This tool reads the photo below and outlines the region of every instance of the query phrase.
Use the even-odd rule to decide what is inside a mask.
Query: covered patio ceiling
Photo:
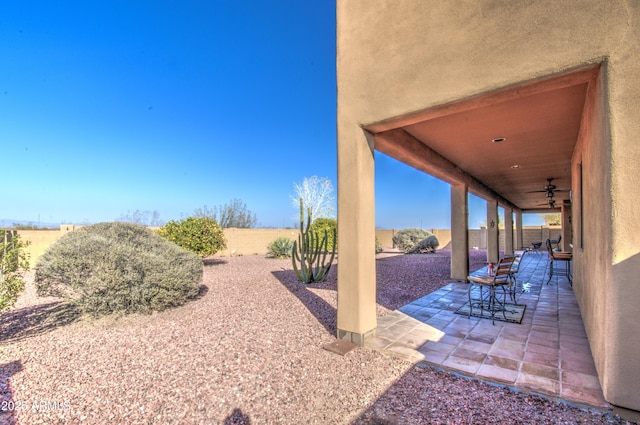
[[[556,77],[512,87],[365,126],[375,137],[375,149],[451,184],[466,183],[470,192],[485,199],[497,199],[500,205],[528,212],[557,212],[564,201],[570,199],[571,179],[571,159],[579,134],[589,83],[597,77],[598,67],[589,67]],[[548,184],[548,178],[556,188],[568,190],[554,193],[555,208],[549,208],[547,195],[543,190]]]

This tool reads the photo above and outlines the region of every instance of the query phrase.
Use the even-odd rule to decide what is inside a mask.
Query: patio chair
[[[469,299],[469,318],[472,316],[474,305],[481,309],[481,316],[484,309],[488,310],[491,314],[492,322],[495,326],[495,312],[502,311],[506,321],[506,302],[507,290],[504,288],[510,284],[510,272],[515,260],[515,256],[504,256],[498,263],[496,267],[494,276],[484,275],[471,275],[466,278],[469,283],[468,295]],[[472,299],[472,288],[477,285],[480,290],[480,299]],[[504,295],[502,303],[497,299],[496,292],[496,287],[502,287]],[[483,289],[485,286],[489,288],[489,295],[486,301],[483,296]]]
[[[566,252],[560,252],[553,249],[551,240],[547,239],[546,241],[546,245],[549,257],[549,261],[548,265],[549,269],[549,277],[547,281],[547,286],[553,276],[555,270],[559,261],[565,264],[565,269],[564,267],[565,275],[572,286],[571,264],[572,258],[572,253]]]
[[[531,243],[531,247],[526,249],[526,251],[539,253],[540,251],[541,253],[540,248],[542,247],[543,243],[542,241],[536,241],[538,242],[533,242]]]
[[[551,244],[554,245],[555,245],[555,251],[561,251],[561,250],[559,245],[563,235],[559,234],[557,239],[555,240],[550,240]]]
[[[509,282],[508,286],[510,297],[514,304],[518,304],[517,301],[518,288],[517,281],[517,275],[519,271],[520,265],[527,251],[523,251],[521,254],[517,254],[511,268],[509,275]]]

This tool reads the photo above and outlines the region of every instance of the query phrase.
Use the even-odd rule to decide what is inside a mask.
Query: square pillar
[[[487,261],[490,262],[497,263],[499,259],[499,249],[498,216],[498,204],[496,200],[488,200],[487,202]]]
[[[518,210],[515,213],[515,240],[514,245],[517,250],[524,248],[523,231],[522,215],[522,211]]]
[[[513,230],[513,209],[508,208],[504,208],[504,217],[505,239],[505,245],[504,247],[505,255],[513,255],[514,251]]]
[[[458,280],[465,280],[469,273],[469,254],[468,231],[468,189],[466,185],[462,184],[451,184],[451,278]]]
[[[374,180],[374,145],[373,136],[356,125],[348,125],[340,124],[338,128],[338,224],[339,261],[337,287],[338,298],[337,309],[337,337],[362,346],[366,338],[374,334],[377,326],[376,309],[375,223]]]

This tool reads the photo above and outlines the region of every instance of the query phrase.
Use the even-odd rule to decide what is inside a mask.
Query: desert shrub
[[[382,252],[383,250],[383,248],[377,236],[375,238],[375,253],[377,254]]]
[[[24,288],[24,282],[22,279],[21,271],[30,268],[24,248],[29,244],[22,241],[17,233],[0,229],[0,314],[14,305],[19,295]]]
[[[316,218],[312,223],[310,227],[310,231],[317,233],[321,240],[324,236],[326,229],[327,235],[327,250],[331,251],[335,246],[337,250],[337,239],[336,241],[337,233],[335,235],[333,231],[337,232],[337,220],[328,218]]]
[[[291,258],[292,254],[293,245],[293,241],[286,237],[280,237],[272,241],[268,246],[268,251],[267,255],[270,257],[279,258]]]
[[[413,228],[409,228],[400,231],[393,236],[393,242],[395,246],[407,253],[431,252],[435,252],[435,250],[439,244],[437,238],[430,232],[423,229]]]
[[[216,221],[209,217],[189,217],[179,221],[170,221],[158,230],[159,235],[175,243],[181,247],[197,254],[203,258],[210,256],[221,250],[226,249],[226,240],[223,232]]]
[[[198,294],[203,271],[203,261],[198,256],[166,240],[144,226],[130,223],[115,222],[90,225],[66,234],[47,249],[36,265],[35,283],[38,295],[62,297],[74,304],[83,312],[96,316],[114,313],[130,313],[134,312],[149,313],[184,304],[190,298]]]
[[[436,249],[439,245],[439,242],[436,236],[432,234],[418,243],[415,247],[405,253],[411,254],[428,253],[435,253]]]

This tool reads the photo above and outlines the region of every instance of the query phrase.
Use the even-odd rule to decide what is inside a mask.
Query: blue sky
[[[327,177],[336,185],[335,3],[327,0],[266,2],[194,1],[21,1],[0,5],[0,144],[3,153],[0,218],[50,223],[88,223],[113,220],[129,211],[157,211],[163,220],[183,218],[204,205],[215,206],[239,197],[257,217],[259,227],[291,226],[296,213],[289,200],[294,183],[311,176]],[[376,153],[376,215],[378,228],[424,227],[449,228],[449,185]],[[484,222],[485,202],[473,196],[470,202],[470,226],[475,227]]]

